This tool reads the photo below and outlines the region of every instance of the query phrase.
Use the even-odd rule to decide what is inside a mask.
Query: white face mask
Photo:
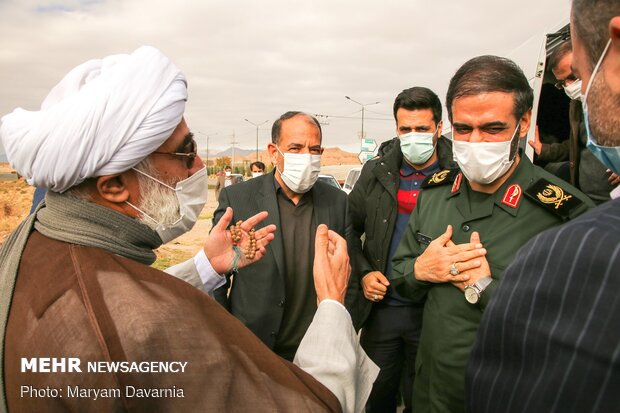
[[[410,132],[399,136],[401,150],[406,160],[413,165],[421,165],[428,161],[433,155],[435,148],[433,143],[433,139],[437,131],[434,133]]]
[[[252,177],[255,178],[256,178],[263,175],[263,172],[252,172]]]
[[[160,223],[137,207],[126,201],[126,203],[138,211],[151,220],[157,225],[155,229],[164,244],[189,231],[193,227],[207,200],[208,188],[206,177],[206,167],[204,167],[184,180],[177,182],[174,188],[147,174],[134,168],[135,171],[157,182],[174,191],[179,203],[179,209],[180,216],[178,220],[171,224]]]
[[[572,100],[581,100],[582,95],[581,94],[581,89],[582,81],[579,79],[567,86],[564,86],[564,90],[567,96]]]
[[[277,148],[279,153],[283,155],[284,159],[284,170],[280,172],[282,179],[288,188],[297,194],[304,193],[310,190],[317,180],[320,170],[321,155],[303,154],[283,153]]]
[[[226,177],[230,177],[231,175],[231,171],[225,171],[225,175]]]
[[[453,140],[453,157],[466,178],[471,182],[482,184],[490,184],[505,174],[512,165],[516,156],[517,150],[511,155],[513,142],[517,136],[517,131],[521,128],[517,127],[511,139],[507,141],[499,142],[473,142]]]

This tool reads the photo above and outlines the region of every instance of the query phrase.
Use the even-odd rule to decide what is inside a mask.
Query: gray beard
[[[180,208],[178,200],[174,191],[148,177],[141,174],[137,174],[140,191],[140,210],[150,217],[143,215],[138,220],[154,230],[160,224],[167,225],[171,225],[180,219]],[[135,168],[173,187],[177,184],[175,183],[169,183],[163,180],[152,165],[149,160],[145,160],[138,164]]]
[[[591,86],[588,97],[588,111],[589,123],[591,130],[599,145],[612,147],[616,146],[620,146],[620,115],[620,95],[614,95],[605,82],[605,74],[601,67]]]

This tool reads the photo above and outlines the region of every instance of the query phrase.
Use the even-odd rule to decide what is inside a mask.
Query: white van
[[[527,139],[522,142],[527,156],[532,160],[534,155],[533,148],[527,144],[527,140],[534,140],[536,125],[538,125],[541,136],[545,135],[560,137],[568,137],[570,129],[568,113],[570,100],[563,91],[554,87],[556,80],[550,68],[547,67],[547,60],[557,46],[570,39],[569,18],[567,9],[564,16],[559,19],[557,23],[544,32],[536,34],[506,56],[513,60],[522,68],[534,91],[534,97],[531,128],[528,133]]]
[[[568,114],[569,99],[564,92],[559,90],[554,87],[556,80],[550,68],[546,66],[548,58],[558,45],[570,39],[568,8],[567,6],[564,15],[559,16],[557,23],[550,25],[549,29],[532,36],[518,47],[505,55],[516,63],[523,71],[534,91],[534,97],[531,126],[527,138],[521,141],[521,145],[528,157],[533,160],[534,154],[533,148],[526,143],[534,139],[537,124],[541,135],[547,135],[559,137],[568,137],[570,128]],[[444,129],[444,135],[451,138],[451,124]]]

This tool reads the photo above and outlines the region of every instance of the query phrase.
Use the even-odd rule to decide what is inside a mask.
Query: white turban
[[[63,192],[88,178],[124,172],[137,164],[164,143],[181,121],[187,98],[187,85],[184,75],[168,58],[155,48],[144,46],[129,55],[114,55],[98,60],[91,60],[74,68],[52,90],[42,104],[40,111],[27,111],[19,107],[0,120],[0,136],[10,163],[30,184],[57,192]]]

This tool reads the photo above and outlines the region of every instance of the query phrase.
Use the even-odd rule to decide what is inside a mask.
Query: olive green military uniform
[[[401,294],[419,302],[425,302],[421,340],[416,362],[413,404],[415,412],[464,412],[464,378],[467,361],[483,312],[499,283],[506,267],[510,264],[518,249],[536,234],[576,216],[594,206],[588,197],[575,188],[531,163],[528,158],[522,157],[510,178],[493,195],[472,191],[465,177],[459,171],[441,171],[427,179],[405,233],[393,259],[392,283]],[[482,294],[479,303],[471,305],[465,300],[463,292],[449,283],[440,284],[417,281],[413,275],[414,259],[421,255],[430,242],[445,232],[448,224],[453,226],[452,241],[457,244],[469,243],[472,231],[479,232],[481,241],[485,247],[493,281]]]

